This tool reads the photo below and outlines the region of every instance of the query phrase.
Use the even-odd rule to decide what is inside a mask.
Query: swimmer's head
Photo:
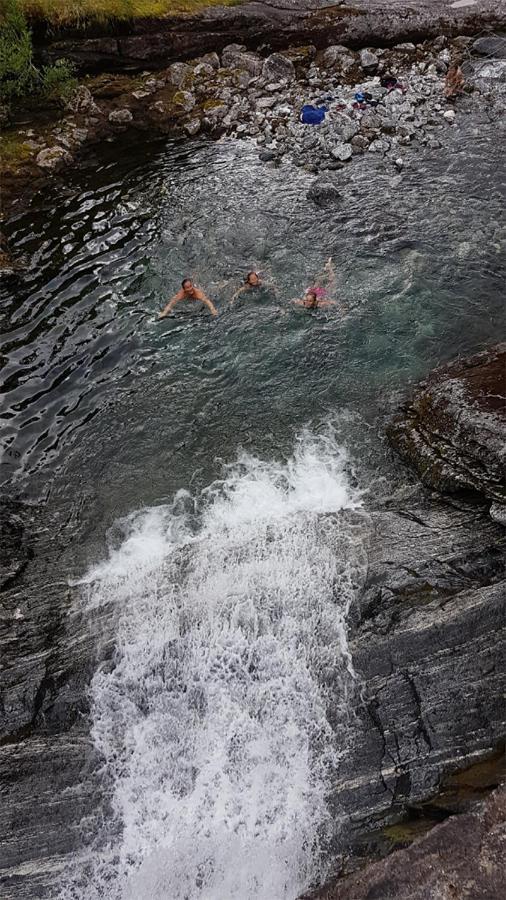
[[[247,273],[245,283],[252,286],[256,286],[260,283],[260,279],[258,275],[255,271],[251,271]]]
[[[193,283],[191,279],[189,278],[184,278],[182,282],[182,289],[186,292],[191,292],[193,289]]]
[[[312,290],[307,290],[305,296],[305,301],[307,305],[313,307],[317,305],[318,301],[317,293]]]

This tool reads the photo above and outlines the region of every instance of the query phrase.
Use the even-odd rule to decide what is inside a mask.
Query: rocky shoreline
[[[367,47],[359,51],[340,44],[317,50],[316,45],[292,46],[283,51],[263,55],[236,44],[228,45],[219,56],[215,51],[186,62],[176,62],[162,70],[134,75],[102,74],[85,78],[62,112],[30,113],[30,125],[12,123],[2,137],[3,216],[14,215],[48,179],[81,162],[91,146],[129,134],[166,135],[182,139],[201,137],[255,140],[262,160],[276,163],[283,160],[317,173],[333,173],[371,152],[400,174],[415,150],[438,150],[448,129],[458,127],[460,117],[477,111],[500,128],[506,106],[506,38],[494,36],[475,38],[461,35],[451,41],[441,33],[434,39],[379,48]],[[465,83],[456,98],[445,98],[445,81],[450,65],[461,62]],[[323,124],[315,126],[300,124],[300,109],[305,104],[324,103],[328,110]],[[316,185],[309,197],[319,204],[333,203],[338,195],[338,186]],[[355,94],[362,92],[371,99],[357,103]],[[399,86],[384,87],[387,76]]]
[[[50,62],[62,56],[69,58],[83,71],[140,71],[145,68],[165,68],[168,62],[193,58],[211,51],[220,52],[231,43],[244,44],[250,50],[259,50],[264,57],[274,50],[283,50],[290,46],[312,44],[319,50],[338,43],[357,50],[366,46],[387,47],[407,41],[417,43],[444,34],[448,37],[477,34],[487,30],[497,30],[505,26],[505,12],[493,0],[340,0],[252,0],[225,7],[212,7],[191,15],[178,15],[111,24],[105,27],[98,24],[64,29],[37,27],[35,34],[41,58]]]

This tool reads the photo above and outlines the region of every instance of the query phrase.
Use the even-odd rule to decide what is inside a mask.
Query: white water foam
[[[113,603],[120,609],[114,670],[97,672],[92,683],[93,740],[104,758],[104,776],[111,789],[112,818],[90,860],[84,882],[79,877],[63,890],[63,897],[121,900],[293,900],[322,874],[322,852],[334,826],[325,800],[348,730],[347,695],[353,680],[346,636],[346,616],[365,558],[346,511],[360,507],[360,495],[349,487],[346,457],[331,434],[317,437],[305,433],[287,463],[267,463],[245,454],[196,500],[180,493],[172,505],[151,509],[130,519],[123,544],[85,578],[82,589],[89,607]]]

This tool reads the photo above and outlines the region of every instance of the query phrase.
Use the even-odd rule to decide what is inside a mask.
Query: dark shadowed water
[[[346,614],[364,565],[363,548],[328,514],[359,507],[370,477],[391,486],[395,477],[381,440],[381,420],[409,385],[441,362],[497,339],[503,326],[505,258],[504,179],[494,127],[469,120],[448,134],[445,150],[416,156],[402,176],[376,160],[359,161],[340,176],[341,198],[331,209],[319,209],[305,198],[314,176],[286,166],[266,168],[249,145],[223,143],[124,147],[124,160],[106,150],[86,169],[45,193],[10,228],[11,243],[27,257],[28,269],[3,287],[2,481],[16,494],[45,499],[52,512],[76,510],[84,536],[71,574],[82,577],[90,561],[108,558],[83,579],[81,603],[120,609],[116,668],[96,675],[92,687],[92,736],[104,759],[111,790],[112,820],[89,859],[86,877],[65,885],[64,897],[157,900],[290,900],[324,873],[319,862],[329,824],[325,798],[346,732],[346,693],[354,673],[347,651]],[[187,274],[205,288],[220,310],[217,318],[179,307],[175,318],[157,321],[157,312]],[[314,312],[292,308],[289,301],[310,286],[331,256],[340,306]],[[262,271],[276,293],[229,308],[229,299],[249,268]],[[102,531],[125,515],[127,519],[106,552]]]

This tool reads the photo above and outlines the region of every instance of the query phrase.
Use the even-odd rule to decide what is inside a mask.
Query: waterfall
[[[361,504],[360,492],[350,484],[349,461],[331,432],[317,436],[306,432],[299,437],[290,460],[268,463],[245,453],[224,469],[223,478],[195,496],[181,490],[170,504],[142,511],[120,523],[122,538],[110,550],[108,559],[90,571],[80,584],[81,602],[86,610],[113,603],[118,620],[114,663],[97,671],[92,682],[92,738],[103,758],[103,782],[109,786],[111,813],[96,844],[76,866],[76,879],[61,890],[64,898],[133,900],[291,900],[325,873],[322,855],[338,824],[328,810],[327,795],[350,729],[349,695],[354,686],[352,662],[347,649],[346,616],[365,565],[363,543],[353,524]]]

